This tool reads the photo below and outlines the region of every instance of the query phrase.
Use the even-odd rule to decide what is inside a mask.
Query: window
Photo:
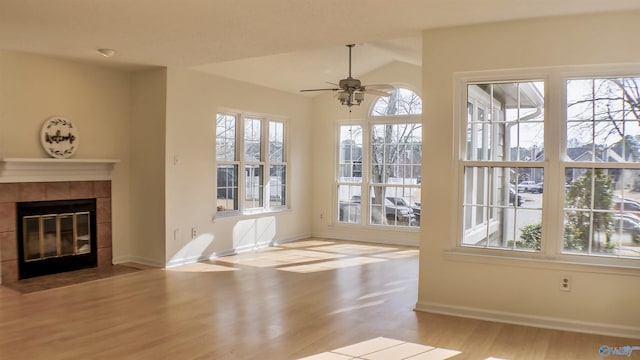
[[[343,125],[339,127],[339,150],[338,173],[337,187],[338,199],[338,221],[349,223],[360,223],[362,183],[363,135],[363,129],[361,125]]]
[[[268,152],[269,173],[270,177],[269,182],[269,196],[271,208],[281,208],[286,206],[286,184],[287,164],[285,161],[285,150],[284,146],[285,126],[283,122],[277,121],[269,121],[269,148]]]
[[[540,250],[540,243],[536,239],[530,239],[528,235],[533,228],[541,230],[542,206],[542,194],[531,194],[532,201],[525,202],[522,193],[524,184],[543,184],[544,167],[531,164],[541,164],[544,147],[544,110],[543,83],[539,81],[498,83],[476,83],[467,85],[465,150],[462,162],[464,181],[463,220],[463,245],[478,247],[536,251]]]
[[[474,81],[466,79],[461,82],[465,103],[460,104],[461,122],[459,143],[460,209],[461,236],[459,246],[466,249],[501,250],[492,254],[519,253],[528,253],[535,257],[617,265],[621,264],[637,266],[640,258],[640,105],[640,77],[566,77],[557,69],[540,71],[545,75],[529,80],[507,81]],[[546,89],[556,107],[548,117],[545,113],[545,83],[563,85]]]
[[[422,111],[422,105],[421,98],[414,92],[405,88],[395,88],[389,91],[390,95],[389,97],[379,97],[375,103],[370,114],[372,116],[393,116],[416,115],[421,115]]]
[[[217,211],[223,214],[272,210],[286,207],[286,178],[287,168],[285,142],[285,125],[284,121],[269,120],[262,117],[231,113],[218,113],[216,125],[217,194]]]
[[[391,91],[389,97],[380,97],[372,106],[370,121],[365,123],[339,125],[337,184],[337,221],[341,223],[397,227],[418,227],[420,222],[420,194],[422,147],[422,127],[419,116],[421,112],[421,101],[418,95],[409,89],[396,88]]]
[[[264,160],[262,154],[262,140],[261,136],[262,130],[262,120],[254,118],[244,118],[244,141],[243,145],[244,153],[245,186],[244,187],[245,193],[244,200],[245,198],[244,209],[248,210],[255,209],[260,209],[264,207],[264,179],[263,175],[264,167]]]
[[[236,126],[237,120],[235,115],[229,114],[218,114],[216,124],[216,149],[217,171],[217,212],[230,212],[238,210],[238,173],[239,163],[236,148]]]
[[[618,78],[602,78],[570,79],[566,81],[566,113],[567,119],[566,136],[567,140],[565,161],[561,162],[565,170],[563,252],[576,254],[640,258],[640,109],[639,76]]]

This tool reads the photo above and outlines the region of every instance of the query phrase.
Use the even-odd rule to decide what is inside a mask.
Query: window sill
[[[640,260],[630,259],[618,259],[599,257],[590,257],[579,255],[571,255],[565,254],[555,257],[545,257],[543,254],[522,252],[505,254],[498,250],[481,253],[475,249],[462,249],[458,248],[443,252],[446,260],[453,261],[494,265],[499,265],[513,267],[522,267],[540,269],[584,272],[634,276],[640,276]],[[480,250],[484,252],[488,250]]]
[[[286,213],[292,210],[289,208],[277,208],[279,209],[274,209],[255,211],[248,211],[244,212],[236,211],[225,213],[217,212],[214,216],[214,220],[230,219],[245,218],[253,218],[260,217],[266,215],[271,215],[281,213]]]
[[[420,227],[397,226],[387,225],[366,225],[354,223],[338,222],[333,222],[328,226],[334,228],[353,229],[355,228],[363,230],[372,231],[392,231],[396,232],[419,233],[420,231]]]

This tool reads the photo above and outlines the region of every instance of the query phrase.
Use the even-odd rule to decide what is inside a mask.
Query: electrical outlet
[[[571,291],[572,287],[572,284],[571,277],[567,275],[564,275],[561,277],[560,290],[565,291]]]
[[[174,241],[178,241],[179,240],[179,236],[180,230],[178,229],[174,229]]]
[[[192,239],[196,238],[197,236],[197,229],[196,227],[192,227],[191,230],[191,235]]]
[[[320,213],[320,219],[323,220],[324,218],[324,214],[322,213]]]

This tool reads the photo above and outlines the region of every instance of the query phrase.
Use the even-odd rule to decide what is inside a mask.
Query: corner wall
[[[166,261],[169,266],[206,259],[212,256],[228,254],[236,250],[263,246],[275,241],[296,240],[310,235],[310,215],[312,168],[310,149],[311,137],[310,115],[311,111],[311,101],[303,96],[286,93],[187,69],[170,68],[168,72],[165,165],[166,225],[165,229]],[[224,111],[240,111],[284,117],[288,120],[288,184],[290,210],[241,216],[224,217],[216,216],[216,113]],[[192,239],[191,228],[196,228],[197,236]]]
[[[165,263],[165,164],[166,121],[167,77],[167,68],[159,68],[150,70],[140,71],[133,74],[132,87],[132,108],[130,128],[131,138],[131,174],[130,178],[131,194],[129,201],[130,211],[135,222],[131,229],[130,252],[128,256],[117,260],[118,262],[131,261],[155,266],[164,267]]]
[[[129,126],[131,87],[130,73],[106,67],[18,52],[0,51],[0,158],[48,158],[39,141],[41,126],[50,116],[63,116],[74,122],[79,132],[78,150],[73,158],[96,159],[119,159],[112,173],[112,196],[113,258],[128,254],[130,238],[129,190]]]
[[[419,241],[419,232],[412,230],[395,230],[387,231],[378,226],[356,226],[336,224],[337,214],[334,204],[336,176],[337,142],[337,121],[360,121],[366,119],[368,113],[376,96],[365,95],[365,101],[359,106],[353,106],[350,114],[349,108],[340,104],[332,91],[313,98],[314,109],[313,113],[314,119],[312,123],[313,134],[323,134],[314,137],[312,141],[314,173],[312,185],[313,192],[312,229],[314,236],[356,241],[417,246]],[[399,62],[393,62],[361,77],[363,84],[384,84],[391,83],[397,86],[403,86],[415,91],[421,96],[421,67]]]
[[[639,271],[623,271],[595,272],[594,268],[565,265],[549,266],[529,266],[523,261],[494,263],[490,260],[468,261],[447,257],[445,251],[450,250],[460,224],[452,195],[459,190],[450,176],[457,155],[453,145],[454,73],[466,71],[568,65],[640,62],[640,47],[632,46],[634,35],[640,33],[639,11],[626,13],[552,18],[432,30],[423,32],[423,97],[425,134],[423,178],[423,219],[420,244],[421,249],[418,310],[429,311],[555,328],[640,337],[640,317],[637,306],[640,301]],[[559,290],[559,280],[564,273],[572,276],[573,290],[565,293]]]

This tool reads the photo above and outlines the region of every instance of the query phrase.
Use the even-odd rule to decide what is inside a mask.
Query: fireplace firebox
[[[97,267],[96,204],[96,199],[76,199],[68,200],[21,202],[16,203],[18,247],[18,271],[19,279],[24,279],[39,276],[93,267]]]

